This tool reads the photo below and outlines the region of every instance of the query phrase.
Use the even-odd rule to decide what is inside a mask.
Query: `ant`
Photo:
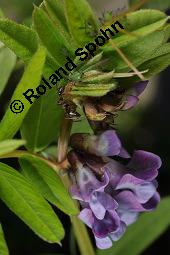
[[[65,117],[66,119],[70,119],[74,121],[80,121],[80,119],[81,115],[77,112],[76,113],[76,108],[75,103],[74,105],[71,101],[70,103],[65,101],[63,96],[65,91],[65,87],[60,87],[58,90],[58,94],[60,98],[59,99],[58,104],[62,106],[65,112]]]

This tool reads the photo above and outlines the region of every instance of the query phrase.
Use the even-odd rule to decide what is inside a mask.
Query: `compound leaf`
[[[0,22],[0,40],[8,47],[19,57],[23,60],[27,62],[32,56],[36,51],[38,47],[38,38],[36,32],[26,26],[22,25],[10,20],[6,19],[1,19]]]
[[[98,31],[97,19],[96,19],[95,15],[90,6],[86,0],[79,0],[79,3],[75,0],[65,0],[64,2],[65,6],[65,10],[68,28],[72,36],[77,43],[78,46],[82,46],[84,47],[86,43],[90,42],[94,39],[93,32]]]
[[[0,197],[3,201],[9,208],[12,211],[21,219],[38,235],[47,242],[52,243],[60,243],[60,241],[64,236],[64,230],[61,223],[50,206],[46,201],[27,180],[19,173],[14,169],[0,162],[0,176],[1,174],[0,183]]]
[[[44,162],[44,161],[32,156],[26,156],[20,159],[20,163],[22,170],[23,173],[30,181],[49,202],[50,202],[69,215],[74,215],[78,213],[78,212],[73,201],[68,192],[64,186],[60,178],[56,172],[48,165]]]

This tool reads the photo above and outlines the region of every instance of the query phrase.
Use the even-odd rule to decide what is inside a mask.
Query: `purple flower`
[[[109,130],[97,136],[92,136],[85,134],[74,134],[71,138],[71,144],[74,150],[69,153],[68,158],[73,169],[72,179],[74,183],[71,188],[71,193],[74,198],[80,201],[82,208],[82,210],[79,215],[80,219],[92,229],[96,242],[98,248],[103,249],[111,247],[113,242],[119,240],[126,230],[126,227],[135,221],[141,212],[148,211],[155,209],[160,200],[159,194],[157,192],[157,183],[155,179],[158,174],[158,170],[161,165],[161,161],[159,157],[153,153],[142,151],[135,151],[128,164],[125,165],[110,157],[112,156],[129,158],[127,152],[123,149],[119,138],[118,138],[114,130]]]
[[[70,142],[72,147],[76,149],[82,150],[87,153],[102,157],[107,156],[120,156],[126,158],[130,157],[129,156],[129,155],[122,146],[121,142],[119,138],[114,130],[107,130],[99,136],[86,134],[72,134]]]
[[[148,82],[149,81],[142,81],[140,82],[139,82],[135,84],[133,89],[131,93],[131,95],[127,95],[126,98],[126,100],[122,108],[122,110],[128,110],[136,106],[139,100],[139,97],[143,92],[147,86]]]
[[[118,88],[99,98],[87,97],[83,102],[84,110],[87,118],[91,121],[101,121],[105,120],[106,121],[110,115],[114,114],[119,111],[129,110],[130,109],[136,106],[139,100],[139,97],[145,89],[148,83],[148,81],[141,81],[134,84],[132,89],[128,90],[125,90],[121,88]]]

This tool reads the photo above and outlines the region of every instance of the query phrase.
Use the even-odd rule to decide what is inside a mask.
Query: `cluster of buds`
[[[68,157],[72,170],[70,174],[73,184],[70,191],[74,199],[79,200],[82,208],[79,217],[85,224],[91,228],[95,238],[97,247],[101,249],[106,249],[112,246],[113,242],[119,240],[124,233],[128,225],[133,223],[141,212],[154,210],[161,199],[157,191],[157,182],[155,179],[161,164],[161,159],[155,154],[141,150],[135,151],[131,157],[123,147],[119,138],[114,130],[107,130],[99,135],[79,134],[72,134],[70,144],[73,149],[69,152]],[[128,161],[124,165],[122,161]]]
[[[148,81],[141,81],[143,82],[136,83],[133,88],[130,92],[125,90],[126,89],[118,88],[106,94],[105,96],[98,98],[87,97],[84,101],[84,107],[85,113],[88,119],[92,121],[101,121],[109,119],[109,117],[113,115],[119,111],[123,111],[128,110],[136,106],[139,100],[139,98],[138,98],[145,89],[148,83]]]
[[[83,108],[86,116],[89,121],[101,121],[105,120],[107,122],[117,112],[121,110],[126,110],[130,109],[136,105],[138,101],[138,96],[143,92],[147,85],[148,81],[139,82],[133,85],[133,88],[122,88],[117,80],[124,78],[135,78],[136,73],[132,72],[124,73],[118,73],[113,70],[108,72],[102,70],[102,65],[106,64],[108,59],[103,59],[103,55],[104,54],[100,53],[91,59],[83,66],[80,65],[77,71],[70,73],[68,80],[69,81],[65,87],[61,87],[58,92],[59,96],[59,100],[58,103],[63,106],[65,112],[65,116],[67,119],[71,119],[75,121],[79,120],[81,116],[77,111],[77,107],[79,108]],[[146,72],[147,70],[141,72],[141,74]]]

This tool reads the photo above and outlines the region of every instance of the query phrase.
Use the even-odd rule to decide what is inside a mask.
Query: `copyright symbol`
[[[10,108],[12,112],[16,114],[21,113],[24,109],[24,104],[19,100],[15,100],[10,104]]]

